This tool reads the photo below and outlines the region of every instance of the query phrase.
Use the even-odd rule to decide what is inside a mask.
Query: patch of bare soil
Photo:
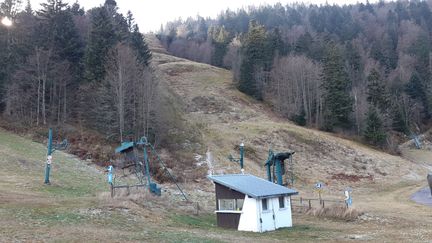
[[[352,182],[358,182],[364,179],[371,180],[369,181],[373,181],[373,175],[364,176],[360,175],[353,174],[337,173],[338,174],[333,174],[331,177],[332,180],[336,180]]]

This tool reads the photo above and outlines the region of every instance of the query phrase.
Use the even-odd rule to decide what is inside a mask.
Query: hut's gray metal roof
[[[234,190],[250,196],[254,198],[258,198],[273,197],[285,195],[294,195],[299,193],[295,190],[291,189],[271,182],[255,176],[248,174],[228,174],[224,175],[212,175],[207,177],[216,183],[220,184]]]
[[[124,142],[120,145],[122,146],[117,147],[115,150],[116,153],[120,153],[134,146],[134,143],[132,142]]]

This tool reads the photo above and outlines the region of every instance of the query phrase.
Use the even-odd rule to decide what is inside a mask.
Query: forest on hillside
[[[150,64],[152,55],[130,11],[126,16],[120,14],[115,0],[106,0],[104,4],[86,11],[77,2],[71,5],[62,0],[48,0],[33,9],[29,1],[15,0],[0,1],[0,16],[9,18],[14,23],[10,26],[0,24],[0,109],[4,118],[16,124],[27,126],[60,126],[70,124],[98,131],[108,139],[114,141],[121,141],[127,139],[136,139],[144,135],[154,138],[154,134],[167,134],[159,131],[165,129],[163,122],[157,76]]]
[[[214,65],[232,70],[234,83],[239,90],[271,105],[276,112],[298,124],[362,137],[366,142],[378,146],[389,146],[393,144],[391,135],[411,135],[429,128],[432,116],[432,76],[431,47],[432,22],[431,1],[402,1],[393,2],[363,3],[342,6],[325,4],[320,6],[314,5],[298,4],[251,7],[234,11],[226,10],[216,18],[191,17],[185,20],[179,19],[162,26],[158,36],[168,51],[177,56]]]

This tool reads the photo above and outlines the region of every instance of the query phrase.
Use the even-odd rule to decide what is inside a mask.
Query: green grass
[[[150,235],[152,239],[159,239],[163,242],[173,242],[178,243],[182,242],[199,243],[211,243],[224,242],[224,241],[207,237],[203,236],[199,236],[190,232],[180,231],[181,232],[165,231],[155,231],[150,234]]]
[[[26,208],[18,208],[11,211],[16,219],[20,221],[24,221],[29,223],[48,226],[52,226],[61,224],[64,225],[77,224],[82,223],[88,220],[88,217],[73,211],[64,209],[63,210],[56,208],[51,208],[53,207],[47,208],[42,207],[40,208]]]
[[[43,185],[46,149],[45,145],[33,142],[25,138],[0,130],[0,188],[0,200],[6,199],[11,201],[0,202],[0,224],[5,225],[0,231],[0,241],[9,241],[13,239],[27,239],[32,236],[33,232],[39,232],[37,239],[42,240],[89,241],[99,241],[107,238],[113,241],[179,242],[221,242],[236,239],[256,241],[273,239],[284,240],[288,239],[312,241],[322,239],[331,239],[331,233],[324,229],[305,226],[297,226],[290,228],[262,234],[219,228],[216,224],[216,216],[212,214],[202,214],[198,216],[182,213],[163,212],[160,216],[141,216],[139,209],[123,211],[121,201],[118,209],[110,205],[116,202],[100,200],[96,195],[102,192],[108,193],[108,187],[106,181],[106,175],[95,168],[60,151],[54,152],[54,160],[50,177],[52,185]],[[77,234],[77,230],[91,229],[92,236]],[[49,233],[53,229],[62,234],[53,236]],[[157,222],[146,220],[150,217],[153,219],[157,218]],[[144,215],[152,212],[143,210]],[[110,232],[111,236],[106,236],[106,232]]]
[[[53,162],[50,176],[51,186],[47,186],[43,184],[44,179],[45,167],[46,148],[43,144],[35,143],[28,139],[10,134],[2,130],[0,132],[0,166],[3,168],[0,171],[0,185],[3,181],[5,188],[17,187],[17,185],[23,185],[24,189],[34,192],[39,192],[56,196],[57,197],[72,197],[93,196],[98,192],[108,190],[103,173],[97,172],[95,168],[84,163],[75,158],[60,151],[53,152]],[[5,180],[5,178],[10,178],[10,180]]]
[[[185,215],[181,214],[174,214],[171,218],[172,222],[174,226],[176,225],[187,226],[195,228],[201,228],[208,229],[216,227],[216,216],[213,214],[206,214],[198,216]]]
[[[212,214],[206,214],[195,216],[180,214],[175,214],[170,217],[171,223],[167,226],[174,227],[187,227],[193,229],[199,229],[215,233],[221,235],[231,235],[240,237],[241,236],[261,240],[275,239],[282,240],[291,239],[289,240],[303,241],[326,240],[330,240],[337,231],[306,225],[296,225],[290,228],[284,228],[269,232],[262,233],[246,232],[239,231],[232,229],[228,229],[217,227],[216,215]]]

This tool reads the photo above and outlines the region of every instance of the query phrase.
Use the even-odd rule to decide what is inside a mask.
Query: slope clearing
[[[196,217],[187,204],[178,201],[178,197],[170,192],[170,185],[164,185],[163,197],[158,198],[141,191],[134,191],[128,196],[122,191],[118,197],[110,198],[103,169],[99,168],[61,152],[55,152],[52,168],[51,186],[43,185],[45,146],[15,135],[0,129],[0,199],[0,242],[148,242],[266,242],[283,241],[288,238],[299,241],[311,241],[315,239],[330,239],[340,232],[314,225],[298,224],[293,228],[266,234],[256,234],[226,230],[215,227],[215,216],[203,211]],[[191,192],[192,188],[185,187]]]
[[[324,198],[342,198],[342,189],[347,186],[353,187],[354,207],[366,213],[357,220],[349,222],[331,219],[319,218],[298,213],[293,214],[294,228],[263,234],[245,233],[215,227],[213,185],[205,179],[206,164],[195,165],[187,169],[188,173],[199,172],[199,182],[188,181],[182,185],[189,197],[201,206],[200,215],[195,215],[194,205],[181,202],[179,194],[171,184],[163,184],[163,194],[160,199],[142,192],[135,192],[130,195],[120,192],[116,198],[110,199],[103,169],[59,151],[55,152],[50,186],[42,185],[46,147],[0,129],[0,242],[23,241],[71,241],[78,242],[123,241],[144,242],[267,242],[283,241],[312,242],[316,241],[341,242],[360,240],[380,242],[426,242],[432,238],[432,219],[431,208],[410,201],[410,195],[427,184],[424,179],[426,172],[432,165],[422,151],[402,150],[408,159],[390,155],[330,134],[297,126],[278,117],[264,105],[251,99],[238,91],[232,85],[230,73],[226,70],[170,56],[165,53],[155,52],[153,61],[170,99],[181,113],[181,118],[199,137],[194,146],[186,134],[176,139],[184,147],[203,157],[208,148],[213,155],[213,166],[216,173],[239,172],[238,165],[228,161],[227,156],[237,154],[237,146],[242,140],[246,145],[246,172],[264,176],[263,164],[269,148],[279,151],[296,150],[295,161],[296,187],[304,197],[314,196],[312,186],[318,180],[326,183]],[[151,43],[163,49],[154,38]]]
[[[286,120],[280,118],[265,105],[256,101],[236,90],[231,80],[231,75],[229,71],[204,64],[198,63],[175,57],[162,53],[155,52],[153,61],[160,72],[165,84],[177,106],[181,107],[183,119],[200,131],[202,146],[194,152],[203,155],[208,148],[213,153],[215,172],[239,172],[238,165],[227,160],[228,154],[237,154],[238,145],[242,140],[246,145],[246,171],[263,176],[265,171],[263,166],[269,148],[278,151],[296,151],[294,170],[300,186],[322,181],[337,188],[348,185],[365,186],[372,184],[392,184],[396,181],[406,181],[415,182],[423,178],[426,170],[424,166],[403,158],[375,150],[358,143],[337,137],[331,134],[294,125]]]
[[[154,64],[161,73],[167,88],[177,104],[182,108],[183,118],[200,131],[202,139],[202,147],[195,152],[203,156],[208,148],[212,153],[215,173],[239,172],[239,166],[226,158],[230,154],[237,155],[238,145],[242,140],[246,146],[246,159],[245,166],[246,172],[265,177],[265,171],[263,166],[269,148],[278,151],[295,151],[294,168],[297,181],[295,185],[304,197],[316,196],[313,191],[313,184],[318,181],[323,181],[326,185],[324,193],[327,198],[343,198],[342,189],[348,186],[353,188],[356,208],[366,212],[360,225],[338,226],[348,232],[354,229],[361,235],[370,235],[369,240],[414,240],[421,241],[432,238],[432,217],[431,209],[422,205],[418,205],[410,200],[411,194],[426,186],[426,173],[432,165],[432,161],[408,156],[413,153],[422,154],[424,158],[429,152],[403,149],[403,157],[391,155],[352,141],[338,137],[332,134],[297,126],[279,117],[264,104],[256,101],[236,90],[231,80],[231,73],[226,70],[160,53],[155,49]],[[330,226],[334,223],[327,222],[319,226]],[[150,36],[152,43],[157,44],[157,40]],[[159,44],[158,49],[163,49]]]

